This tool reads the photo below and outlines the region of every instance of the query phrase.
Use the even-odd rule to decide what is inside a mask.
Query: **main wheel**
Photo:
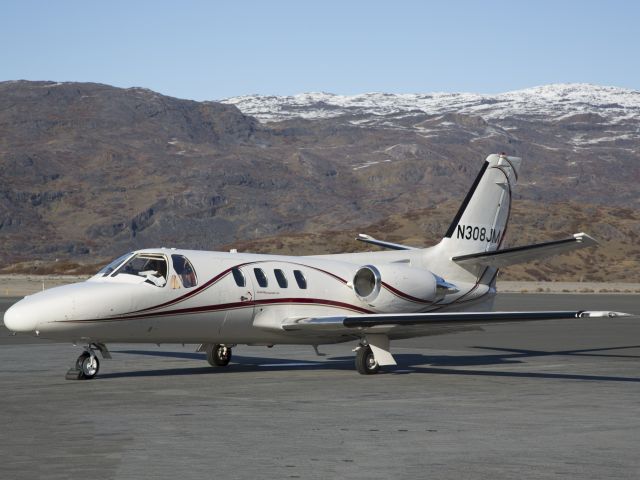
[[[207,360],[211,366],[227,366],[230,362],[232,356],[232,352],[231,348],[224,345],[216,344],[209,346],[206,351],[207,353]]]
[[[367,375],[378,373],[380,366],[376,360],[372,351],[369,346],[363,346],[357,350],[356,354],[355,363],[357,371],[361,374]]]
[[[76,367],[80,374],[80,379],[90,379],[94,378],[97,374],[99,370],[99,361],[97,356],[91,354],[85,351],[80,355],[76,361]]]

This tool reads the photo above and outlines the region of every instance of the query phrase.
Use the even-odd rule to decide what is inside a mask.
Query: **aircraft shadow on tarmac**
[[[399,365],[395,367],[386,367],[380,372],[393,375],[412,373],[475,376],[553,379],[559,379],[640,383],[640,377],[631,377],[543,372],[522,372],[491,370],[480,370],[458,367],[517,364],[523,363],[527,358],[543,356],[580,356],[639,359],[640,355],[609,354],[600,352],[640,348],[640,344],[631,346],[574,350],[548,351],[486,347],[477,346],[473,348],[495,351],[501,353],[478,355],[430,355],[398,353],[394,355]],[[327,369],[334,370],[354,370],[352,356],[325,357],[316,361],[233,355],[233,362],[228,368],[192,367],[138,371],[106,373],[102,374],[97,378],[104,379],[126,377],[176,376],[200,374],[217,374],[258,371]],[[117,350],[112,353],[174,358],[204,361],[205,357],[203,353],[139,350]]]

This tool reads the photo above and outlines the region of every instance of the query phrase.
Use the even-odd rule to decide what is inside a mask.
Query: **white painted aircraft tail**
[[[493,252],[499,249],[505,238],[512,200],[512,191],[517,182],[522,159],[501,154],[493,154],[488,156],[480,171],[441,242],[432,250],[437,258],[436,263],[440,264],[439,274],[449,281],[493,283],[497,269],[476,264],[462,266],[450,261],[454,258],[471,254]]]
[[[495,251],[500,247],[505,235],[511,207],[512,191],[517,182],[521,162],[521,158],[493,154],[488,156],[472,187],[469,191],[445,235],[444,242],[446,246],[444,250],[456,256],[470,253]]]

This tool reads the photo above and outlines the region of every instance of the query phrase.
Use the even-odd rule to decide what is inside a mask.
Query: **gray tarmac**
[[[214,369],[190,345],[110,345],[113,359],[102,361],[100,376],[90,381],[66,381],[63,374],[81,351],[78,347],[11,335],[0,326],[0,479],[71,478],[130,479],[240,478],[451,479],[551,478],[612,479],[640,478],[640,317],[495,325],[480,331],[394,342],[392,346],[399,365],[377,376],[359,376],[353,368],[352,344],[321,347],[326,356],[318,358],[308,347],[236,347],[230,367]],[[497,309],[610,309],[640,314],[640,295],[575,295],[501,294]],[[1,298],[0,313],[16,300]]]

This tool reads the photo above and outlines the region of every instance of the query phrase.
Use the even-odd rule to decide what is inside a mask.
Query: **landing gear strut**
[[[212,366],[227,366],[231,360],[232,354],[232,350],[230,346],[219,344],[211,344],[206,346],[207,362]]]
[[[380,366],[376,360],[370,346],[366,345],[361,345],[356,349],[356,354],[355,363],[357,371],[361,374],[368,375],[378,373]]]

